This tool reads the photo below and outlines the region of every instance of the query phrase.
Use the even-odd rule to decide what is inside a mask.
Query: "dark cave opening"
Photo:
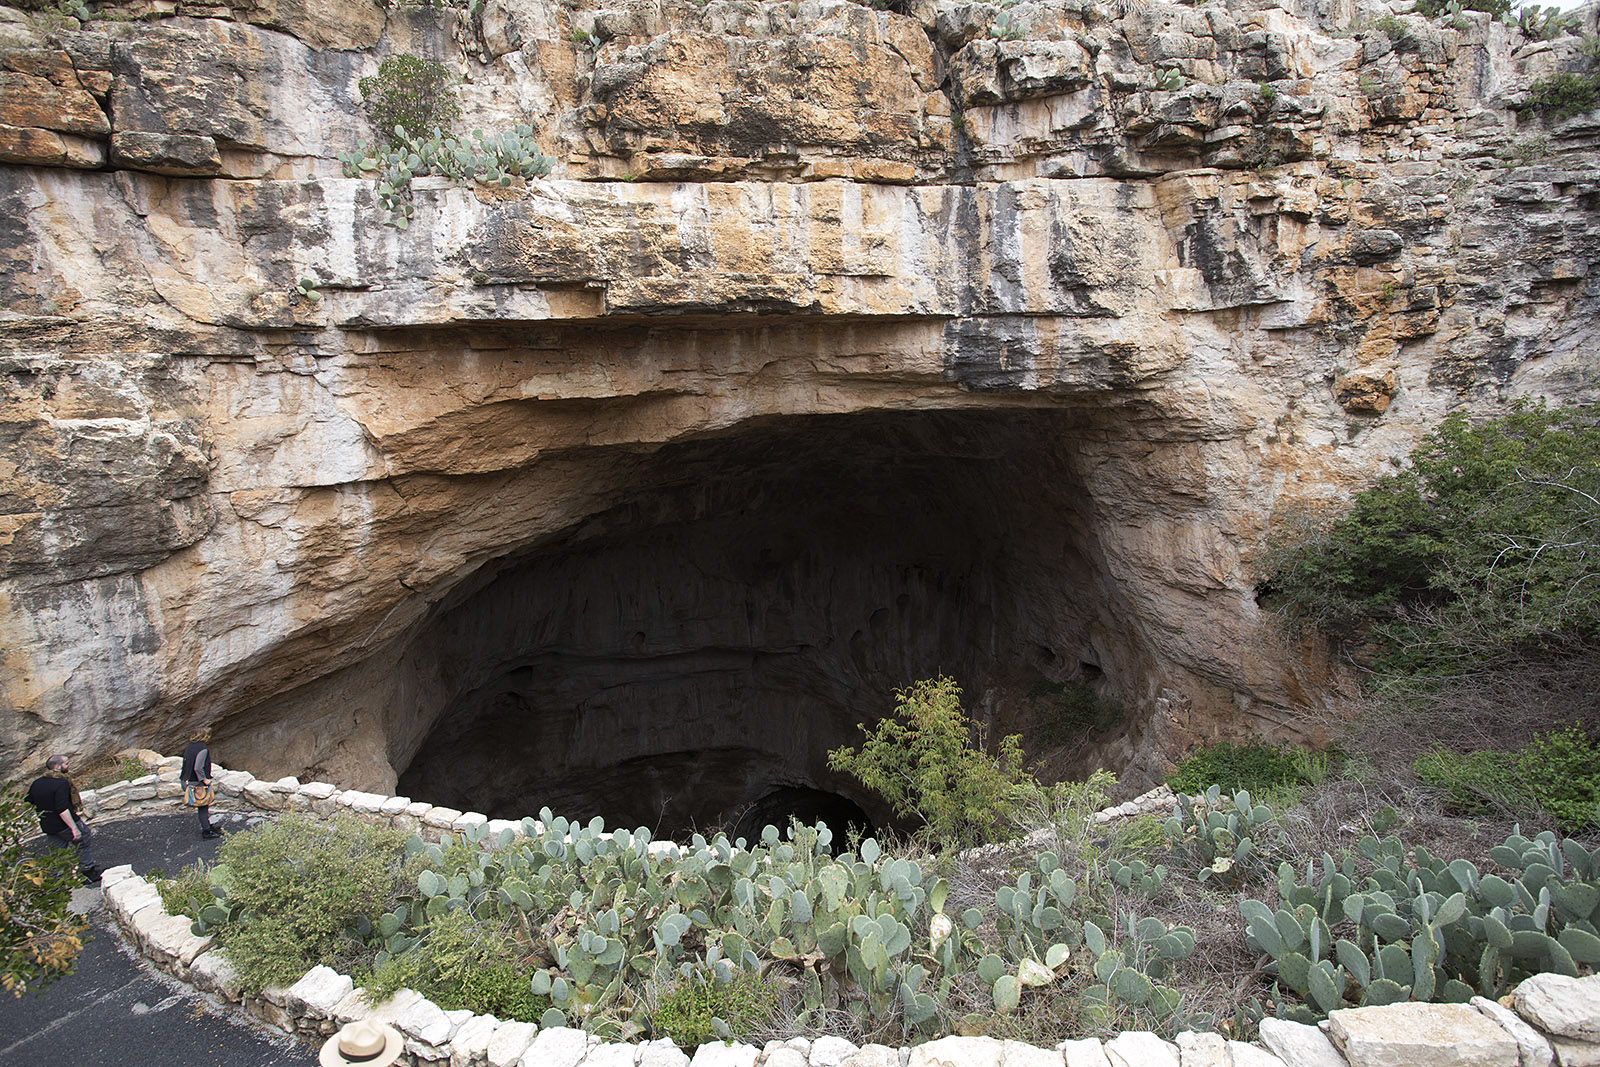
[[[817,812],[841,833],[849,823],[898,825],[879,799],[827,766],[828,750],[860,741],[861,726],[892,712],[894,690],[942,672],[962,683],[968,714],[995,735],[1018,724],[1020,693],[1083,662],[1105,662],[1109,612],[1087,499],[1072,466],[1078,424],[1067,410],[1006,410],[794,417],[667,447],[638,459],[634,491],[613,506],[497,563],[438,609],[412,640],[399,666],[423,719],[399,791],[499,817],[520,817],[546,806],[561,814],[677,836],[693,830],[752,829],[752,821]]]

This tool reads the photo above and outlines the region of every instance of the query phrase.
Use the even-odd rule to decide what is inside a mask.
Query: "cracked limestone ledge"
[[[768,1042],[765,1047],[721,1043],[699,1046],[692,1059],[667,1039],[637,1044],[604,1043],[576,1028],[540,1028],[532,1023],[444,1010],[414,991],[404,990],[378,1005],[367,1004],[352,978],[319,964],[290,986],[246,996],[236,972],[209,938],[193,935],[188,918],[166,914],[155,887],[124,865],[106,871],[102,880],[107,906],[142,954],[159,968],[287,1033],[317,1041],[356,1019],[369,1018],[394,1025],[406,1037],[405,1063],[457,1067],[1546,1067],[1595,1067],[1600,1059],[1600,977],[1533,976],[1499,1004],[1476,997],[1472,1005],[1409,1003],[1335,1011],[1321,1028],[1269,1018],[1261,1023],[1259,1045],[1225,1040],[1216,1034],[1184,1032],[1171,1043],[1150,1032],[1124,1032],[1113,1038],[1064,1041],[1053,1050],[985,1037],[945,1037],[912,1047],[860,1046],[838,1037]],[[480,826],[507,842],[526,833],[523,824],[319,783],[261,782],[246,772],[217,770],[215,781],[219,796],[265,812],[301,810],[323,818],[344,811],[384,824],[411,829],[433,839]],[[131,787],[172,768],[172,758],[143,750],[139,759],[159,773],[82,794],[88,813],[116,811],[120,817],[148,810],[158,799],[127,800]],[[1142,811],[1171,801],[1152,793],[1129,802]],[[650,849],[657,856],[677,850],[676,843],[656,841]],[[1100,814],[1124,815],[1117,806]]]

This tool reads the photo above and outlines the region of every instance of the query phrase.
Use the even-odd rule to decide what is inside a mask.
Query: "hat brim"
[[[383,1048],[377,1055],[364,1059],[351,1059],[341,1054],[338,1048],[338,1032],[329,1037],[320,1048],[319,1061],[321,1067],[390,1067],[398,1060],[404,1049],[404,1041],[399,1032],[391,1026],[383,1025],[385,1041]]]

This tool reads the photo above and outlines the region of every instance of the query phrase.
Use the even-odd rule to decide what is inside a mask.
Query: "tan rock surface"
[[[1511,106],[1576,48],[1575,37],[1523,54],[1510,27],[1477,18],[1450,29],[1407,14],[1402,42],[1371,29],[1366,1],[1324,16],[1284,8],[917,3],[904,15],[841,1],[550,5],[539,0],[491,0],[478,15],[320,2],[178,7],[177,16],[63,28],[7,8],[0,27],[0,318],[6,447],[0,455],[0,753],[16,768],[55,748],[167,747],[208,721],[230,765],[387,792],[402,773],[447,790],[452,760],[481,758],[504,735],[566,761],[557,798],[622,780],[656,816],[681,784],[771,773],[833,789],[819,757],[910,678],[951,669],[1000,724],[1019,722],[1032,685],[1088,678],[1131,710],[1122,731],[1082,756],[1152,774],[1194,738],[1251,733],[1305,737],[1339,683],[1314,651],[1286,645],[1255,600],[1252,561],[1278,509],[1339,499],[1403,454],[1448,409],[1493,412],[1509,397],[1595,398],[1592,263],[1600,262],[1592,117],[1569,120],[1532,145]],[[357,87],[386,54],[436,55],[459,75],[464,128],[529,125],[556,171],[491,191],[418,177],[408,231],[386,227],[370,181],[344,177],[335,157],[371,135]],[[510,770],[487,776],[495,798],[523,813],[530,785]],[[498,815],[485,800],[407,788],[415,797]],[[693,773],[659,755],[713,749]]]

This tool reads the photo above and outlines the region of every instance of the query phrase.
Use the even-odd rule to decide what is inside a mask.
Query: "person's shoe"
[[[103,869],[97,866],[93,866],[86,868],[81,868],[79,872],[86,885],[96,885],[100,884]]]
[[[215,828],[211,828],[202,832],[202,839],[211,839],[223,837],[223,832],[219,829]]]

